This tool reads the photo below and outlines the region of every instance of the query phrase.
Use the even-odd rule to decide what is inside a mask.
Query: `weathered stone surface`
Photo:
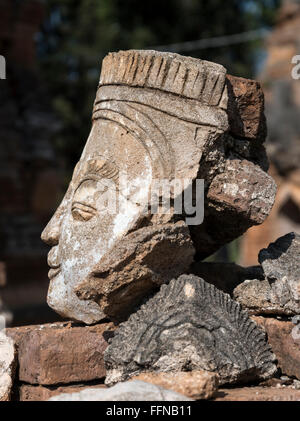
[[[261,263],[265,276],[265,280],[248,280],[236,287],[233,294],[235,299],[241,303],[244,307],[249,309],[253,314],[275,314],[296,315],[300,313],[300,235],[295,233],[289,233],[269,245],[268,248],[261,250],[259,254],[259,262]]]
[[[177,279],[171,281],[169,285],[163,285],[160,291],[125,322],[121,324],[105,353],[105,363],[107,374],[105,382],[109,385],[126,380],[130,377],[145,371],[169,372],[203,370],[215,372],[219,375],[221,383],[244,381],[259,378],[267,378],[275,372],[274,357],[269,348],[262,333],[241,309],[239,304],[230,299],[230,297],[196,276],[190,275],[182,275]]]
[[[264,140],[266,136],[266,123],[264,113],[264,95],[260,84],[256,81],[234,76],[227,75],[227,83],[229,94],[228,111],[230,130],[235,136],[243,138],[256,139]]]
[[[234,159],[227,162],[225,167],[225,171],[215,177],[210,186],[208,192],[208,197],[212,206],[217,213],[221,210],[224,214],[236,211],[239,218],[250,225],[256,225],[262,223],[269,213],[274,202],[274,198],[276,191],[276,187],[269,175],[252,163],[245,160]],[[251,196],[251,201],[248,200]]]
[[[1,330],[0,333],[0,401],[6,401],[10,400],[11,392],[15,373],[16,363],[16,356],[15,347],[12,339],[5,335],[4,330]]]
[[[247,159],[243,159],[236,151],[226,152],[225,156],[230,157],[227,161],[220,149],[225,147],[220,144],[203,156],[204,161],[200,170],[200,176],[206,180],[208,185],[205,198],[204,221],[200,226],[189,226],[193,242],[197,252],[196,256],[197,260],[201,260],[217,250],[220,246],[237,237],[237,231],[244,232],[251,226],[261,224],[271,210],[275,198],[276,186],[272,178],[257,165]],[[212,178],[208,176],[211,170]]]
[[[254,387],[248,387],[227,389],[223,388],[218,391],[214,400],[217,401],[300,401],[300,390],[296,390],[290,387],[283,388],[271,387],[261,387],[258,386]]]
[[[193,259],[194,251],[187,226],[181,221],[175,224],[168,224],[142,228],[128,235],[113,248],[110,254],[104,257],[85,282],[75,289],[77,296],[82,299],[92,299],[98,303],[103,312],[113,320],[126,320],[142,299],[163,283],[168,282],[175,277],[177,277],[188,268]]]
[[[231,78],[231,92],[225,68],[218,64],[170,53],[133,50],[108,54],[104,59],[93,112],[93,124],[91,132],[64,199],[42,234],[43,240],[53,247],[48,256],[50,282],[48,304],[61,315],[90,324],[99,321],[106,315],[113,317],[124,298],[124,304],[120,311],[120,319],[146,294],[154,290],[164,280],[157,263],[165,255],[163,273],[169,263],[172,277],[184,272],[191,261],[191,239],[199,257],[204,257],[214,252],[222,245],[239,236],[252,225],[261,223],[267,215],[274,199],[275,189],[273,181],[265,172],[267,166],[265,152],[261,143],[265,134],[263,130],[258,137],[258,120],[263,121],[263,101],[258,86],[253,82],[253,89],[244,88],[252,83]],[[183,192],[190,192],[195,204],[204,195],[196,191],[197,179],[205,179],[205,220],[202,225],[202,208],[197,210],[195,220],[188,209],[178,210],[174,204]],[[146,231],[159,232],[155,248],[152,240],[127,263],[120,259],[120,248],[133,250],[135,240],[131,234],[136,232],[142,238]],[[154,212],[156,184],[162,180],[169,181],[172,192],[158,191],[159,204],[171,198],[169,214]],[[171,233],[170,223],[176,232],[178,220],[186,224],[176,242],[179,249],[174,250],[176,233]],[[108,266],[117,268],[118,278],[110,272]],[[170,250],[181,258],[171,260]],[[113,203],[117,194],[117,206],[108,206]],[[233,113],[238,120],[234,126]],[[228,186],[228,176],[233,182]],[[166,235],[159,235],[162,228]]]
[[[278,361],[278,366],[282,371],[282,373],[300,379],[300,333],[299,324],[298,326],[289,321],[281,321],[270,317],[266,318],[264,317],[252,316],[252,318],[256,323],[262,327],[267,334],[268,341]]]
[[[185,396],[163,388],[159,386],[136,380],[117,384],[117,385],[107,389],[95,389],[89,388],[77,393],[67,394],[62,394],[48,399],[51,401],[124,401],[190,401],[194,400]]]
[[[218,388],[218,376],[214,373],[199,370],[197,371],[168,373],[164,372],[156,373],[145,372],[133,377],[132,380],[139,380],[160,386],[167,389],[197,400],[202,399],[209,399],[214,395]]]
[[[248,309],[250,314],[280,314],[284,313],[284,309],[280,307],[280,297],[268,280],[259,280],[255,279],[253,280],[246,280],[241,284],[234,289],[233,294],[234,299],[238,301],[244,308]]]
[[[15,337],[18,345],[19,375],[19,380],[31,384],[48,385],[63,384],[101,379],[105,377],[105,371],[103,358],[103,354],[106,347],[108,338],[112,335],[113,326],[110,322],[98,325],[86,327],[80,327],[70,324],[66,326],[57,324],[49,325],[40,325],[26,329],[17,330],[13,328],[7,329],[10,336]]]
[[[260,265],[255,266],[245,267],[240,266],[234,263],[216,262],[196,262],[191,265],[189,272],[204,279],[207,282],[212,284],[219,289],[226,293],[232,295],[234,289],[240,284],[246,280],[253,279],[262,279],[264,278],[262,269]]]
[[[240,253],[239,262],[244,266],[254,265],[258,263],[258,254],[262,249],[267,247],[272,242],[290,232],[300,232],[300,170],[296,170],[288,173],[288,175],[282,176],[271,162],[269,173],[275,181],[277,186],[276,200],[268,217],[262,225],[251,227],[244,235],[240,244]]]
[[[259,261],[263,268],[265,276],[272,281],[279,281],[286,277],[288,280],[300,282],[300,262],[299,258],[300,252],[300,235],[296,233],[289,233],[269,245],[268,248],[261,250],[259,254]]]
[[[291,378],[287,376],[281,376],[280,378],[278,377],[274,377],[263,381],[259,383],[259,386],[264,387],[282,387],[289,386],[293,385],[294,388],[294,380]]]
[[[65,393],[76,393],[89,388],[97,388],[97,389],[106,387],[105,385],[99,384],[91,386],[87,386],[86,384],[70,385],[55,387],[48,387],[40,385],[36,386],[24,384],[19,388],[19,401],[48,401],[51,397]]]
[[[293,377],[285,375],[281,375],[280,377],[274,377],[263,381],[259,383],[259,386],[268,387],[284,387],[289,386],[294,389],[299,390],[300,390],[300,381]]]
[[[36,325],[19,326],[17,327],[7,328],[6,331],[7,336],[11,337],[13,340],[17,348],[19,348],[21,344],[22,341],[25,340],[26,335],[33,331],[46,329],[47,330],[51,328],[56,329],[61,329],[65,328],[68,329],[75,323],[68,321],[70,322],[63,322],[51,323]]]

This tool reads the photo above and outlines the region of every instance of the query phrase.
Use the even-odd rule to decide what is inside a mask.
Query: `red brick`
[[[18,347],[19,377],[20,381],[32,384],[47,385],[64,384],[89,381],[101,379],[105,378],[105,372],[103,354],[107,346],[107,339],[112,336],[114,327],[112,323],[107,323],[90,326],[76,326],[76,324],[71,323],[61,323],[41,325],[7,329],[7,334],[14,339]]]
[[[281,369],[283,374],[295,377],[300,380],[300,333],[299,328],[289,321],[283,321],[272,318],[256,317],[252,315],[252,319],[266,331],[268,337],[268,341],[272,348],[272,349],[278,360],[278,365]]]
[[[300,390],[296,390],[290,387],[281,388],[273,387],[261,387],[257,386],[255,387],[248,387],[228,389],[219,389],[214,400],[219,401],[300,401]]]
[[[256,81],[233,76],[227,75],[228,99],[228,113],[230,130],[233,135],[237,137],[252,139],[259,139],[264,142],[266,134],[266,123],[264,113],[264,95],[260,84]]]
[[[103,388],[107,387],[103,384],[100,384],[89,386],[82,384],[74,386],[67,386],[53,387],[39,386],[27,385],[23,384],[19,389],[19,401],[46,401],[53,396],[64,393],[74,393],[79,392],[84,389],[91,388]]]

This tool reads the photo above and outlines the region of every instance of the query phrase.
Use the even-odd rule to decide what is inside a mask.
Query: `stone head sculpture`
[[[221,202],[225,203],[229,216],[233,190],[241,183],[251,190],[251,201],[244,195],[240,203],[241,208],[238,235],[251,225],[262,221],[270,209],[274,194],[273,185],[265,172],[249,160],[250,169],[237,164],[240,176],[236,177],[234,155],[227,166],[226,143],[231,144],[227,111],[228,95],[225,69],[220,65],[175,54],[133,50],[109,54],[103,61],[100,81],[94,105],[91,131],[64,198],[42,235],[42,239],[52,246],[48,257],[50,285],[48,295],[48,304],[61,315],[87,323],[93,323],[107,316],[120,320],[127,317],[129,309],[157,287],[187,270],[195,253],[192,237],[198,237],[196,249],[199,255],[209,254],[232,237],[232,229],[214,242],[205,226],[199,234],[187,225],[184,212],[175,214],[172,200],[200,178],[206,179],[205,194],[209,198],[209,188],[217,177],[231,171],[235,180],[224,192]],[[154,214],[150,208],[152,185],[158,180],[188,180],[187,184],[182,183],[176,191],[171,190],[171,205],[168,213]],[[215,195],[211,202],[217,215],[220,210]],[[254,170],[259,173],[254,184],[248,182]],[[268,199],[261,203],[267,189]],[[220,165],[216,168],[216,159]]]

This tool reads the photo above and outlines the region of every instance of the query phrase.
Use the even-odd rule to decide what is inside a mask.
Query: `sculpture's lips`
[[[58,247],[57,245],[53,247],[52,247],[48,254],[47,261],[50,268],[49,273],[48,271],[48,276],[50,280],[57,276],[61,269],[61,266],[59,260],[58,251]]]
[[[50,280],[57,276],[60,272],[61,271],[60,266],[56,267],[51,267],[51,268],[48,273],[48,276]]]

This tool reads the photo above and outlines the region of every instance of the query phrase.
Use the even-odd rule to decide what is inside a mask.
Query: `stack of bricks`
[[[23,401],[44,401],[57,394],[75,392],[87,387],[104,387],[105,370],[103,356],[109,340],[113,335],[114,327],[113,323],[105,323],[92,326],[85,326],[70,322],[60,322],[60,323],[26,326],[6,329],[6,334],[14,340],[18,356],[18,366],[12,399]]]
[[[88,388],[106,388],[104,382],[106,373],[104,363],[104,351],[108,345],[108,341],[114,334],[115,326],[111,323],[104,323],[91,326],[85,326],[70,322],[57,323],[13,328],[6,329],[6,334],[14,340],[17,350],[18,365],[14,382],[14,388],[11,399],[19,401],[45,401],[54,396],[63,393],[73,393]],[[278,361],[277,365],[283,375],[300,380],[300,335],[299,328],[290,321],[279,320],[257,316],[252,316],[253,320],[267,333],[268,341]],[[215,397],[216,400],[300,400],[300,391],[292,388],[278,389],[280,378],[274,378],[265,385],[253,387],[242,387],[238,385],[234,388],[227,389],[223,387]]]

